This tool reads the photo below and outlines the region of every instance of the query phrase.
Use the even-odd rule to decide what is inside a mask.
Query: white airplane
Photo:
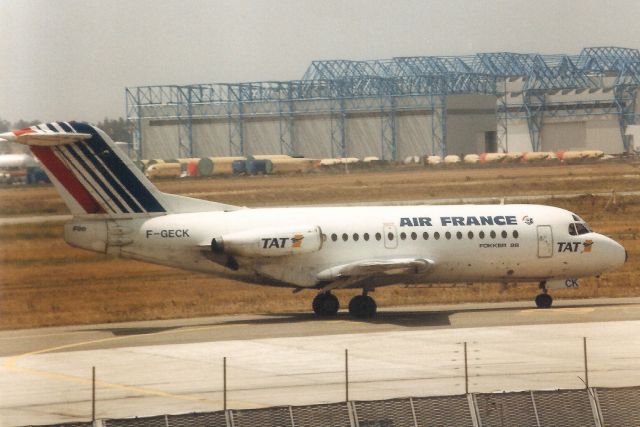
[[[0,157],[0,169],[10,170],[15,169],[25,169],[28,167],[33,167],[38,165],[35,159],[31,156],[27,154],[2,154]]]
[[[23,182],[28,179],[28,169],[37,167],[38,164],[35,158],[28,154],[2,154],[0,157],[0,183],[8,183]]]
[[[2,134],[0,138],[28,145],[43,165],[74,217],[64,227],[64,239],[69,245],[92,251],[195,271],[218,274],[257,284],[318,290],[312,305],[315,313],[322,316],[336,315],[340,303],[332,291],[345,288],[358,288],[364,291],[349,302],[349,312],[356,317],[372,317],[376,311],[376,302],[367,294],[376,287],[404,283],[539,282],[541,291],[535,300],[538,307],[549,308],[553,300],[546,290],[561,287],[577,287],[577,278],[597,275],[622,266],[627,256],[625,249],[612,239],[592,231],[580,217],[564,209],[538,205],[457,205],[439,206],[246,208],[163,193],[155,188],[104,132],[88,124],[75,122],[56,122]]]

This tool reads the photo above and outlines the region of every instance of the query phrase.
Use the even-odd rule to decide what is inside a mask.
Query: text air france
[[[493,225],[500,226],[516,225],[518,224],[516,216],[504,215],[499,215],[495,216],[443,216],[439,218],[440,226],[482,226],[486,225],[493,226]],[[400,227],[417,227],[432,226],[433,222],[431,217],[402,217],[400,220]]]

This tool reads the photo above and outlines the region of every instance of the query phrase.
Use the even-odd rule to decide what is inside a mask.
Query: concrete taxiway
[[[345,397],[345,348],[349,353],[349,398],[355,400],[465,393],[464,345],[466,341],[470,392],[585,387],[583,336],[587,338],[589,381],[592,387],[640,385],[640,298],[557,301],[556,309],[542,310],[530,309],[531,303],[477,304],[410,307],[383,310],[375,321],[355,321],[342,313],[334,319],[318,320],[307,314],[249,315],[0,332],[0,425],[5,426],[85,420],[91,415],[91,367],[97,367],[97,417],[113,418],[222,409],[223,386],[222,359],[227,358],[228,407],[239,409],[289,404],[298,405],[342,401]]]

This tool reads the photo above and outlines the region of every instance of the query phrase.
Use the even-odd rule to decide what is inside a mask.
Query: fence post
[[[345,349],[345,401],[349,403],[349,378],[348,353],[348,349]]]
[[[92,415],[91,420],[92,418],[92,423],[95,423],[96,417],[96,406],[95,402],[96,392],[96,377],[95,366],[93,366],[92,369]]]
[[[223,357],[223,410],[226,411],[227,409],[227,376],[226,361],[226,357]]]
[[[468,366],[467,347],[467,343],[466,341],[462,344],[464,344],[464,365],[465,385],[465,394],[469,394],[468,377]]]
[[[586,337],[583,337],[583,345],[584,361],[585,381],[585,385],[588,390],[589,387],[588,366],[587,351],[587,341]]]

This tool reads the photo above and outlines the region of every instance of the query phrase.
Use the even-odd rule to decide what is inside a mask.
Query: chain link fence
[[[257,409],[219,411],[215,412],[119,419],[106,419],[83,423],[56,424],[55,426],[66,427],[434,427],[441,426],[472,427],[527,426],[599,427],[640,426],[640,387],[620,388],[593,388],[578,390],[535,391],[500,393],[475,393],[465,395],[392,399],[372,401],[353,401],[340,403],[302,406],[286,406]]]

